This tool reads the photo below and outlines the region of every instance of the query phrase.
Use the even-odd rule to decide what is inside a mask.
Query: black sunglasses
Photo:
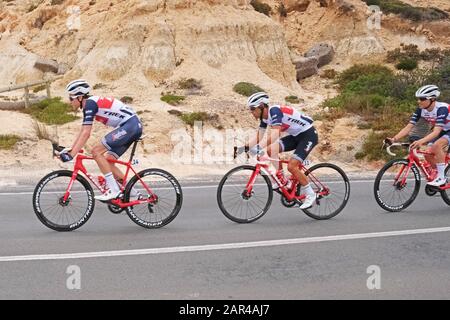
[[[419,98],[418,99],[418,100],[423,101],[429,100],[427,98],[421,97]]]
[[[76,99],[78,97],[75,97],[69,96],[69,100],[72,101]]]

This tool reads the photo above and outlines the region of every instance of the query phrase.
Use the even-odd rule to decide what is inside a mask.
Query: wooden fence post
[[[28,86],[25,86],[24,91],[25,89],[25,108],[27,109],[29,106],[29,90]]]
[[[51,99],[49,98],[51,98],[50,87],[50,82],[48,82],[50,81],[46,82],[47,98]]]

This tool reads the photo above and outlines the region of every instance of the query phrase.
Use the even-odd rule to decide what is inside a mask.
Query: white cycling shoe
[[[447,182],[448,181],[444,178],[438,177],[432,181],[427,183],[427,185],[433,186],[435,187],[439,187],[445,185]]]
[[[112,192],[109,188],[105,193],[101,195],[95,196],[95,199],[101,201],[108,201],[116,199],[121,195],[121,192],[119,191],[116,193]]]
[[[317,195],[315,194],[311,194],[313,195],[307,195],[303,203],[300,207],[301,210],[307,209],[312,207],[316,200]]]

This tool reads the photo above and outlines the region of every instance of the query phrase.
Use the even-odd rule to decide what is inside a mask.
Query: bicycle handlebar
[[[394,147],[399,147],[397,146],[404,147],[410,147],[410,143],[392,143],[390,140],[386,139],[383,142],[383,148],[386,147],[386,151],[389,155],[394,156],[396,156],[396,154],[391,151],[391,148]]]

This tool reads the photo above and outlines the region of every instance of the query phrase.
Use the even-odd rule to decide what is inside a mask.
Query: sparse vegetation
[[[35,131],[37,138],[41,140],[45,140],[52,141],[52,140],[49,133],[48,132],[47,127],[43,124],[39,123],[38,121],[34,120],[33,123],[33,127]]]
[[[408,19],[414,21],[429,21],[447,19],[449,18],[449,14],[443,10],[433,7],[416,7],[403,2],[399,0],[362,0],[368,5],[376,5],[380,7],[382,12],[389,13],[398,14],[403,18]]]
[[[397,69],[400,70],[410,71],[416,69],[418,66],[418,61],[412,58],[408,58],[400,61],[396,66]]]
[[[210,117],[208,113],[204,112],[194,112],[190,113],[183,113],[179,116],[182,121],[188,125],[193,126],[196,121],[206,121],[210,119]]]
[[[13,148],[17,142],[21,141],[22,139],[16,135],[0,135],[0,149],[5,150],[9,150]]]
[[[185,97],[183,96],[174,95],[169,93],[170,94],[164,94],[163,92],[163,96],[160,99],[165,102],[171,105],[179,105],[184,99],[185,101]]]
[[[182,79],[178,81],[178,88],[181,89],[189,89],[200,90],[202,87],[201,81],[197,80],[193,78],[188,78],[190,79]]]
[[[296,104],[300,103],[300,99],[296,96],[290,95],[292,96],[289,96],[285,97],[285,101],[288,103]]]
[[[106,85],[102,83],[98,83],[94,85],[93,88],[94,90],[99,89],[106,88]]]
[[[254,84],[246,82],[240,82],[236,84],[235,84],[233,88],[233,91],[244,96],[248,97],[253,94],[257,92],[265,91],[265,90]]]
[[[65,1],[63,0],[52,0],[51,3],[51,5],[59,5],[63,3]]]
[[[335,79],[337,75],[337,73],[335,69],[326,69],[321,72],[320,77],[328,79]]]
[[[258,0],[251,0],[250,4],[251,4],[256,11],[265,14],[266,16],[270,16],[272,9],[268,4],[261,2]]]
[[[418,87],[431,83],[438,85],[442,91],[440,101],[450,101],[450,57],[434,68],[430,69],[421,69],[405,72],[399,72],[395,73],[386,67],[378,65],[356,65],[346,70],[337,76],[336,82],[339,86],[341,93],[336,97],[325,101],[322,107],[329,107],[329,112],[320,114],[316,119],[328,120],[335,119],[349,113],[361,115],[363,122],[359,129],[373,129],[364,143],[362,151],[355,155],[359,159],[365,158],[372,160],[386,158],[387,154],[381,150],[380,146],[383,139],[396,133],[407,124],[409,118],[417,105],[414,94]]]
[[[33,88],[33,92],[36,93],[42,91],[46,89],[46,85],[44,84],[45,85],[40,85]]]
[[[134,99],[132,97],[128,96],[122,96],[124,97],[120,98],[120,101],[126,104],[132,103]]]
[[[420,51],[417,45],[412,44],[408,45],[401,44],[401,47],[387,52],[386,62],[391,63],[398,63],[405,60],[427,61],[437,63],[435,64],[442,63],[446,57],[450,56],[450,49],[445,49],[435,48],[425,49],[424,51]]]
[[[61,97],[54,97],[56,98],[46,99],[41,101],[41,102],[34,104],[27,109],[22,112],[29,114],[34,118],[39,121],[51,125],[56,124],[58,125],[67,123],[78,119],[78,117],[70,113],[72,111],[71,106],[61,101]]]
[[[277,10],[280,16],[284,18],[288,17],[287,16],[287,10],[284,4],[282,2],[277,8]]]

